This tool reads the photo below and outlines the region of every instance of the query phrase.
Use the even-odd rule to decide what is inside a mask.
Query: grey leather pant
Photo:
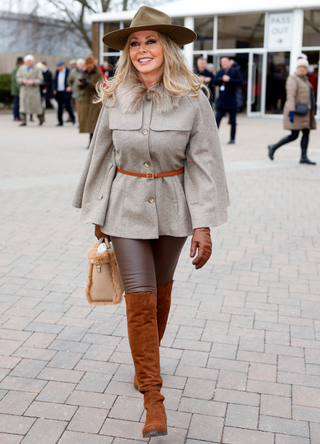
[[[159,239],[147,240],[121,238],[112,236],[111,238],[124,284],[126,294],[156,291],[158,285],[163,285],[172,281],[181,251],[186,241],[187,237],[182,237],[160,236]]]

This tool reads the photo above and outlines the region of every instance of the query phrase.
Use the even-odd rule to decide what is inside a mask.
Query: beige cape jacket
[[[162,235],[180,237],[190,235],[194,228],[218,226],[227,220],[227,208],[229,201],[225,174],[218,133],[213,112],[205,95],[201,92],[199,97],[174,97],[169,95],[161,82],[146,90],[138,80],[130,81],[117,89],[115,106],[108,108],[103,107],[98,120],[86,163],[73,200],[73,205],[78,208],[82,208],[81,215],[83,223],[93,223],[101,226],[104,233],[119,237],[139,239],[155,239]],[[165,172],[186,168],[184,174],[170,177],[151,179],[128,176],[117,172],[116,167],[127,171],[140,173]]]

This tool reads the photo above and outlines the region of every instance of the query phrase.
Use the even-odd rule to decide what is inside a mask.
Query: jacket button
[[[148,95],[147,97],[147,101],[149,101],[150,102],[151,100],[151,96]]]
[[[151,165],[151,163],[149,162],[144,162],[144,166],[147,168],[149,168]]]
[[[149,203],[154,203],[155,199],[154,197],[150,197],[148,200]]]
[[[143,135],[147,135],[148,134],[148,130],[146,129],[145,128],[142,132]]]

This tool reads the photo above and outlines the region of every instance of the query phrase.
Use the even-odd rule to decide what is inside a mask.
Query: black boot
[[[306,129],[306,130],[303,131],[303,136],[301,140],[301,155],[300,164],[316,165],[316,162],[313,162],[308,159],[307,154],[308,145],[309,139],[309,135],[310,131]]]
[[[307,150],[302,149],[301,159],[300,160],[300,164],[316,165],[316,162],[312,162],[307,156]]]
[[[291,142],[297,138],[298,136],[299,131],[296,131],[291,133],[291,135],[283,137],[280,141],[273,145],[270,145],[268,146],[269,154],[268,154],[270,159],[273,160],[274,160],[274,153],[277,149],[283,145]]]

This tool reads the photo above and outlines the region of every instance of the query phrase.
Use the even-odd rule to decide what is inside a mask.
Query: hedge
[[[11,74],[0,74],[0,102],[4,103],[6,105],[10,105],[13,101],[13,99],[11,93]]]

